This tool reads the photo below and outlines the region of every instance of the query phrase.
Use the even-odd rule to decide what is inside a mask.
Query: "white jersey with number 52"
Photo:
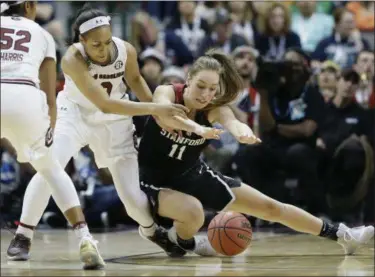
[[[1,16],[1,29],[0,33],[1,43],[1,79],[24,80],[33,81],[38,87],[39,83],[39,69],[44,59],[48,57],[56,60],[56,47],[52,36],[39,25],[33,21],[23,17],[17,16]]]

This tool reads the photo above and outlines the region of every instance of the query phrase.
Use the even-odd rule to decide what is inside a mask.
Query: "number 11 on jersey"
[[[169,157],[179,159],[177,160],[182,160],[182,157],[184,152],[186,148],[186,146],[181,146],[178,144],[174,144],[173,143],[172,148],[169,154]],[[177,151],[178,151],[178,153],[179,154],[175,155]],[[179,151],[178,150],[179,148]]]

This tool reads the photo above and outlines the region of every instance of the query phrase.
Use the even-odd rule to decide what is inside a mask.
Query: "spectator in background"
[[[183,69],[174,66],[170,66],[163,71],[161,75],[160,85],[166,85],[179,83],[181,84],[185,83],[186,77],[186,75]]]
[[[329,159],[327,187],[328,191],[329,201],[331,208],[339,208],[347,211],[356,206],[365,197],[374,168],[373,150],[370,144],[371,140],[373,126],[371,126],[369,114],[366,110],[360,107],[354,100],[354,94],[360,81],[360,75],[352,69],[348,69],[343,71],[337,85],[337,91],[333,100],[327,107],[325,113],[325,119],[319,130],[319,137],[317,140],[317,146],[323,150]]]
[[[236,47],[248,44],[245,38],[239,35],[232,32],[232,23],[228,13],[226,10],[219,10],[216,15],[215,23],[213,27],[213,31],[210,35],[205,37],[202,42],[199,50],[198,51],[198,56],[202,56],[208,49],[213,48],[219,48],[225,53],[229,55]]]
[[[257,91],[253,85],[257,72],[257,67],[256,60],[259,56],[259,52],[255,49],[249,46],[239,46],[232,52],[232,56],[237,69],[241,75],[243,82],[243,91],[239,98],[233,103],[232,102],[231,108],[236,116],[240,121],[249,125],[257,136],[259,136],[258,123],[258,115],[260,103],[260,99],[259,95]]]
[[[228,1],[230,2],[225,2],[231,18],[233,22],[232,25],[232,30],[234,34],[237,34],[245,38],[248,44],[253,46],[255,43],[256,32],[257,32],[254,20],[255,19],[253,14],[252,7],[252,2],[242,1]]]
[[[220,1],[199,1],[196,11],[199,15],[202,18],[207,21],[207,22],[211,27],[214,23],[217,11],[221,9],[224,9],[223,6],[224,3]]]
[[[292,17],[292,21],[291,28],[300,38],[302,46],[302,49],[310,53],[314,51],[319,42],[323,39],[331,35],[334,27],[334,23],[332,15],[321,13],[316,12],[317,6],[316,1],[297,1],[296,5],[299,12],[293,13]]]
[[[142,75],[147,83],[151,91],[153,92],[159,84],[161,73],[164,68],[165,59],[166,59],[164,55],[157,50],[153,48],[148,48],[140,54],[139,58],[140,60],[140,71]]]
[[[375,5],[373,1],[360,1],[356,2],[352,1],[346,5],[347,9],[353,13],[355,17],[355,23],[357,28],[361,31],[369,32],[373,32],[374,30],[375,21],[374,12],[375,12],[374,7]]]
[[[175,14],[177,10],[177,3],[174,1],[145,1],[141,3],[144,5],[144,9],[151,17],[155,18],[158,22],[162,23],[166,23],[170,21],[171,19]]]
[[[197,3],[194,1],[178,1],[178,12],[171,22],[166,26],[166,30],[173,31],[182,41],[192,54],[195,57],[197,57],[197,51],[204,37],[210,33],[210,28],[208,23],[203,19],[199,15],[196,11]]]
[[[332,15],[333,12],[336,8],[341,7],[345,5],[345,1],[316,1],[316,11],[317,13],[321,13],[329,15]],[[294,1],[293,5],[291,5],[291,8],[292,14],[297,13],[298,13],[298,9],[297,4],[301,1]]]
[[[297,34],[290,30],[290,16],[287,8],[282,4],[278,3],[274,3],[267,9],[263,18],[262,27],[260,27],[260,34],[256,41],[256,49],[258,49],[262,57],[264,57],[267,59],[277,61],[282,59],[287,49],[291,47],[301,47],[300,37]]]
[[[316,132],[321,121],[321,111],[325,104],[323,99],[317,87],[308,83],[310,75],[309,71],[310,57],[299,48],[287,50],[284,60],[294,65],[284,69],[281,79],[280,70],[275,67],[273,77],[262,63],[260,64],[256,83],[261,98],[259,115],[262,144],[242,147],[234,159],[238,169],[238,174],[244,182],[250,183],[272,197],[284,201],[286,196],[284,186],[286,180],[290,178],[296,178],[301,189],[304,193],[304,203],[309,211],[319,214],[325,212],[324,188],[318,174],[319,155],[315,150],[316,144]]]
[[[354,68],[360,76],[360,81],[359,86],[355,94],[356,101],[364,108],[375,108],[375,88],[374,84],[375,80],[374,71],[374,52],[364,50],[360,52],[357,58]]]
[[[320,91],[326,103],[330,102],[333,98],[335,96],[336,92],[337,83],[340,72],[340,70],[339,66],[335,63],[331,61],[326,61],[322,64],[318,77],[318,83]]]
[[[369,113],[355,102],[354,98],[354,94],[358,87],[360,81],[360,77],[358,73],[350,68],[343,71],[337,84],[337,88],[335,96],[327,107],[324,118],[324,124],[322,124],[319,132],[319,136],[323,143],[318,143],[322,148],[326,149],[331,153],[346,139],[350,137],[353,133],[358,136],[365,135],[370,138],[371,128],[369,124]]]
[[[156,47],[161,35],[160,32],[160,27],[154,19],[150,17],[150,15],[143,11],[138,11],[134,16],[131,21],[131,33],[130,42],[135,48],[138,54],[149,47]],[[161,51],[164,51],[164,45],[160,45]]]
[[[64,29],[62,23],[55,18],[55,5],[54,1],[44,1],[42,2],[38,2],[37,7],[36,22],[39,24],[51,34],[57,43],[58,48],[61,52],[65,52],[66,44],[64,38]]]
[[[345,8],[339,8],[334,11],[335,32],[330,36],[320,41],[313,54],[312,55],[313,60],[318,62],[314,64],[317,66],[322,62],[328,59],[333,61],[340,65],[341,69],[350,68],[355,62],[357,56],[360,51],[369,49],[369,45],[367,41],[364,40],[359,32],[355,27],[354,14]]]

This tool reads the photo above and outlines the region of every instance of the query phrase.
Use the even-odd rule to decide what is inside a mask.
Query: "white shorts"
[[[20,84],[13,84],[1,83],[1,137],[7,138],[10,141],[17,152],[17,160],[21,162],[30,162],[35,161],[42,157],[49,152],[49,147],[46,146],[45,137],[50,125],[50,121],[48,113],[48,108],[46,100],[46,96],[44,92],[30,85]]]
[[[99,168],[107,167],[120,158],[137,156],[137,152],[135,146],[134,134],[135,130],[131,117],[121,117],[116,120],[99,120],[98,113],[89,112],[67,98],[64,92],[60,92],[57,99],[58,117],[54,135],[55,135],[55,141],[60,141],[59,136],[68,136],[73,144],[68,146],[73,150],[72,156],[76,154],[78,149],[88,145],[94,153],[96,163]],[[55,147],[65,147],[65,145],[55,145]],[[67,149],[67,151],[72,151]]]

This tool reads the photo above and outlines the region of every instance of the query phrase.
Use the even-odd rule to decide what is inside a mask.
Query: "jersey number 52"
[[[174,158],[180,160],[182,160],[182,157],[184,152],[186,148],[186,146],[181,146],[178,144],[174,144],[173,143],[172,148],[169,154],[169,157]]]
[[[0,34],[1,40],[1,50],[7,50],[12,48],[17,51],[20,51],[28,53],[29,52],[29,48],[26,44],[30,42],[31,40],[31,34],[29,31],[23,30],[18,30],[16,33],[16,30],[8,28],[1,28]],[[13,38],[12,34],[16,34],[16,38]]]

